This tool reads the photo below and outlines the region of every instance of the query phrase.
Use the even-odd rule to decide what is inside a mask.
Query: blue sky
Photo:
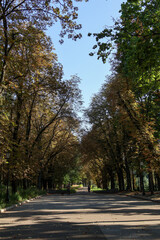
[[[59,26],[56,24],[51,27],[47,32],[47,33],[51,38],[53,42],[56,53],[57,53],[59,62],[62,63],[64,72],[64,79],[69,79],[71,75],[78,75],[81,80],[80,88],[82,92],[82,95],[84,103],[84,107],[88,107],[91,100],[92,96],[100,90],[102,84],[104,83],[106,75],[110,75],[110,66],[109,61],[104,65],[101,60],[97,60],[96,56],[90,58],[89,54],[92,50],[92,48],[95,43],[95,39],[88,36],[88,32],[94,33],[95,32],[99,32],[104,29],[105,26],[113,26],[113,18],[117,19],[119,16],[119,12],[121,5],[125,0],[90,0],[86,3],[74,3],[79,9],[79,15],[78,22],[82,24],[81,34],[83,35],[82,39],[76,41],[76,42],[66,38],[62,46],[59,42],[59,35],[58,37],[59,30]]]

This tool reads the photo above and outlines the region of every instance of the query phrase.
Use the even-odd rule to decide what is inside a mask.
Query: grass
[[[116,187],[113,191],[113,189],[104,189],[96,187],[92,187],[91,190],[92,192],[99,193],[117,193],[118,191],[118,190]]]
[[[7,204],[5,200],[6,198],[6,188],[3,186],[1,186],[0,199],[0,209],[2,209],[17,203],[19,203],[26,200],[45,194],[46,192],[41,190],[41,191],[39,190],[35,187],[31,187],[25,190],[21,189],[17,189],[19,190],[14,194],[9,193],[11,194],[9,194],[9,201]],[[12,191],[8,191],[10,192],[11,192]]]
[[[91,187],[91,191],[105,191],[103,189],[96,187]]]

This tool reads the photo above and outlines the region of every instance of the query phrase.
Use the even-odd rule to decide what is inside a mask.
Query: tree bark
[[[15,194],[17,191],[17,183],[15,178],[12,174],[11,187],[12,185],[12,194]]]
[[[121,167],[120,166],[117,172],[118,176],[119,189],[120,191],[124,191],[124,180],[123,171]]]
[[[157,190],[160,191],[160,178],[158,174],[159,173],[155,173],[155,176],[157,184]]]
[[[115,176],[113,171],[111,169],[109,172],[111,184],[111,190],[115,190]]]
[[[135,177],[132,169],[132,188],[134,192],[135,190]]]
[[[42,176],[43,174],[41,170],[38,176],[38,189],[41,190],[42,190]]]
[[[23,189],[26,190],[27,188],[27,179],[25,178],[23,178]]]
[[[132,190],[131,183],[131,175],[129,167],[127,160],[125,160],[125,169],[127,181],[127,186],[126,190],[131,191]]]
[[[108,166],[104,165],[102,171],[102,185],[103,189],[105,189],[106,190],[108,186],[108,185],[107,181],[108,183],[107,179],[107,167]]]
[[[150,171],[148,176],[149,178],[149,190],[151,193],[152,196],[154,193],[154,189],[153,176],[152,172]]]
[[[145,194],[144,185],[144,181],[143,172],[141,172],[140,175],[140,191],[141,191],[144,196]]]

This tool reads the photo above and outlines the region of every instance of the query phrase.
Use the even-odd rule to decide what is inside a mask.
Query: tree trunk
[[[160,191],[160,178],[158,174],[156,173],[155,172],[155,176],[157,184],[157,190]]]
[[[150,171],[148,176],[149,178],[149,190],[151,193],[152,196],[154,193],[154,189],[153,176],[152,172]]]
[[[26,190],[27,188],[27,182],[26,178],[23,178],[23,189]]]
[[[133,172],[133,168],[132,171],[132,188],[134,192],[135,190],[135,177]]]
[[[140,175],[140,191],[141,191],[144,196],[145,194],[144,185],[143,172],[141,172]]]
[[[42,190],[42,172],[41,170],[38,176],[38,189],[41,190]]]
[[[15,173],[17,169],[16,163],[17,163],[18,152],[19,140],[18,136],[20,123],[21,123],[21,115],[22,105],[23,101],[21,93],[19,94],[17,94],[17,106],[16,111],[15,124],[13,132],[13,137],[12,142],[13,140],[12,147],[12,153],[10,159],[10,163],[12,167],[12,172],[14,172]],[[11,183],[12,187],[12,192],[13,194],[17,192],[16,173],[14,176],[12,173],[12,179]]]
[[[17,183],[13,175],[12,176],[11,184],[12,188],[12,194],[15,194],[17,191]]]
[[[129,162],[125,161],[125,167],[127,182],[127,186],[126,190],[131,191],[132,190],[131,183],[131,177],[130,170],[128,164],[128,163]]]
[[[119,188],[120,191],[124,191],[124,182],[123,171],[121,167],[119,167],[117,174],[118,174],[118,178]]]
[[[98,188],[101,188],[101,184],[99,180],[96,179],[96,183]]]
[[[102,186],[105,191],[108,187],[107,180],[108,179],[104,178],[102,180]]]
[[[104,166],[102,172],[102,185],[103,189],[105,189],[106,190],[108,186],[107,181],[107,175],[106,166]]]
[[[49,177],[48,184],[48,189],[53,189],[53,180],[50,178]]]
[[[0,173],[0,187],[3,183],[3,170],[1,166]]]
[[[111,190],[115,190],[115,179],[114,172],[112,171],[109,172],[111,183]]]
[[[43,179],[43,189],[46,190],[47,190],[47,180],[45,179]]]

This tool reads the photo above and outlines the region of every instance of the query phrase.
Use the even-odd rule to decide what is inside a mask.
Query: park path
[[[104,239],[113,240],[123,239],[160,240],[160,204],[148,201],[136,199],[121,195],[107,194],[109,195],[87,193],[85,188],[76,194],[66,195],[60,195],[56,194],[50,195],[37,199],[18,207],[4,213],[0,214],[0,239],[5,240],[21,239],[22,240],[32,239],[37,240],[67,240],[106,240]]]

